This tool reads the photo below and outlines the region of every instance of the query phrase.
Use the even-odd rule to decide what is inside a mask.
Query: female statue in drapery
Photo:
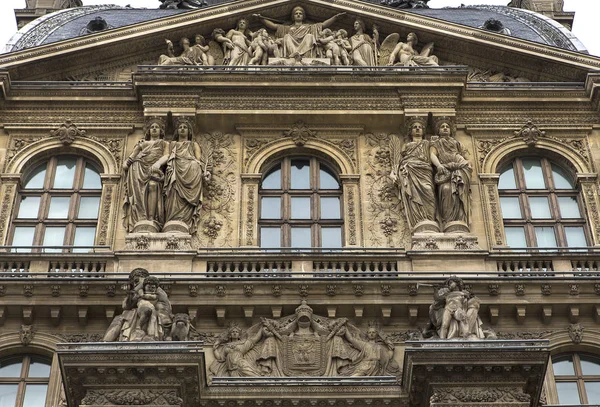
[[[355,34],[350,39],[352,47],[351,55],[353,59],[354,65],[361,66],[377,66],[377,61],[376,55],[377,53],[378,31],[377,26],[373,26],[373,39],[365,32],[366,27],[363,20],[357,19],[354,24]]]
[[[400,153],[399,141],[396,137],[392,143],[392,157],[393,167],[390,176],[399,187],[400,197],[403,203],[405,215],[408,223],[414,233],[427,232],[439,232],[439,227],[436,221],[435,192],[435,187],[433,179],[432,154],[432,148],[429,140],[423,139],[425,126],[424,119],[415,118],[409,122],[409,142],[405,144]]]
[[[451,124],[447,119],[443,118],[436,123],[438,137],[433,143],[435,151],[431,158],[436,169],[435,180],[438,192],[438,208],[439,216],[445,232],[468,232],[470,221],[470,189],[472,173],[472,166],[465,157],[466,151],[462,144],[453,137]]]
[[[393,358],[394,350],[394,345],[382,336],[374,323],[370,323],[366,335],[365,339],[361,338],[360,331],[353,333],[347,327],[345,331],[345,338],[359,353],[350,364],[339,370],[341,374],[347,376],[379,376],[390,375],[394,376],[398,375],[400,369],[397,363]]]
[[[225,38],[228,39],[233,46],[227,53],[229,56],[229,61],[228,65],[233,66],[243,66],[248,65],[251,58],[250,46],[252,41],[248,38],[252,36],[252,32],[248,28],[248,20],[242,17],[237,23],[236,28],[228,31]],[[219,42],[226,43],[218,40]]]
[[[293,23],[290,25],[276,23],[259,14],[255,14],[268,29],[276,30],[276,37],[280,39],[280,44],[282,48],[282,57],[291,58],[298,56],[313,58],[317,57],[317,42],[323,29],[332,25],[337,19],[346,13],[339,13],[321,23],[317,23],[309,24],[304,22],[306,16],[305,9],[300,6],[292,8],[291,19]]]
[[[164,187],[165,199],[165,232],[169,232],[171,222],[180,222],[187,225],[189,233],[193,234],[196,230],[200,212],[203,181],[210,179],[210,172],[203,167],[200,161],[201,155],[200,146],[193,139],[193,124],[188,118],[181,118],[176,121],[176,128],[174,140],[170,144],[170,152],[167,162]],[[178,229],[176,225],[174,230]]]
[[[126,160],[123,166],[125,177],[124,225],[128,232],[133,232],[141,221],[145,223],[145,231],[159,232],[164,223],[163,187],[164,177],[162,166],[166,163],[168,156],[168,144],[164,139],[165,125],[161,118],[155,118],[148,123],[145,138],[138,143],[131,154]]]
[[[257,345],[263,335],[263,330],[260,329],[245,339],[242,339],[242,331],[239,326],[232,324],[226,333],[225,337],[218,339],[214,342],[213,349],[215,360],[210,367],[211,374],[218,377],[246,377],[261,376],[262,374],[256,362],[258,353]]]

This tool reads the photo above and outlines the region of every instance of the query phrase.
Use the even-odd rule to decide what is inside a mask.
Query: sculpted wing
[[[212,56],[214,58],[215,64],[216,65],[223,65],[224,57],[223,51],[221,46],[216,42],[216,41],[212,40],[208,42],[209,48],[208,54]]]
[[[392,33],[386,37],[382,44],[380,48],[379,63],[380,66],[388,66],[389,57],[398,43],[400,36],[398,33]]]

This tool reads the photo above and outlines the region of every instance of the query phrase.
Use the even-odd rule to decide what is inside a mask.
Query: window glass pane
[[[586,381],[585,384],[588,400],[588,404],[596,404],[600,403],[600,383],[599,381],[591,382]]]
[[[518,188],[516,186],[514,170],[512,166],[511,167],[502,172],[499,178],[499,182],[498,187],[500,189],[514,189]]]
[[[83,189],[102,189],[101,179],[99,174],[94,167],[88,164],[87,163],[85,167],[84,176]]]
[[[279,248],[281,245],[281,229],[278,227],[261,227],[261,236],[260,240],[261,244],[261,247],[266,248]]]
[[[262,182],[262,189],[282,189],[281,182],[281,168],[278,166],[270,171],[264,178]]]
[[[70,201],[70,197],[51,197],[49,210],[48,217],[50,219],[67,219],[68,215]]]
[[[520,248],[527,247],[524,228],[522,227],[505,227],[506,243],[509,247],[516,248]]]
[[[22,357],[14,357],[6,359],[0,361],[0,378],[20,377],[21,373],[22,365]]]
[[[550,211],[549,203],[547,197],[528,197],[532,216],[533,219],[549,219],[552,217]]]
[[[563,169],[553,164],[551,166],[552,168],[553,178],[556,189],[574,189],[574,185],[571,181],[571,179]]]
[[[23,196],[19,208],[18,219],[33,219],[37,218],[39,210],[40,200],[41,199],[39,196],[33,197]]]
[[[84,227],[78,226],[75,232],[75,236],[73,246],[85,246],[87,247],[95,245],[94,244],[96,229],[95,227]],[[86,252],[90,250],[87,248],[85,249],[73,249],[73,252]]]
[[[308,248],[312,247],[311,236],[311,227],[291,227],[291,247],[300,248]]]
[[[534,227],[535,231],[537,242],[538,247],[556,247],[556,239],[553,227]]]
[[[49,361],[39,357],[33,357],[32,355],[29,368],[28,377],[35,378],[47,378],[50,374],[50,370],[51,366]]]
[[[321,228],[321,246],[324,248],[342,248],[342,232],[341,227],[337,227],[333,228],[327,227],[329,228]]]
[[[544,180],[541,163],[539,159],[535,158],[523,158],[522,161],[524,171],[526,186],[527,189],[546,189],[545,185]]]
[[[600,376],[600,358],[597,358],[585,355],[580,355],[581,366],[583,375],[591,375]]]
[[[100,203],[100,197],[81,197],[78,212],[78,219],[98,219],[98,214]]]
[[[303,160],[297,159],[291,161],[291,189],[310,189],[310,164],[309,160]]]
[[[14,228],[14,232],[12,244],[14,246],[32,246],[33,244],[34,235],[35,231],[35,227],[23,227],[19,226]],[[24,249],[18,249],[18,251],[27,251]]]
[[[263,197],[261,200],[261,219],[281,219],[281,197]]]
[[[339,184],[334,176],[329,170],[324,167],[321,167],[320,172],[320,189],[339,189]]]
[[[502,211],[502,215],[504,219],[522,219],[522,215],[518,197],[500,197],[500,202]]]
[[[64,241],[65,227],[46,227],[44,237],[43,246],[64,246]],[[60,251],[60,249],[46,249],[45,252],[55,252]]]
[[[321,197],[321,219],[341,219],[340,206],[340,201],[339,197]]]
[[[553,368],[555,376],[572,376],[575,374],[574,371],[572,356],[568,355],[554,359],[553,360]]]
[[[587,243],[583,227],[565,227],[565,233],[567,241],[567,247],[587,247]]]
[[[307,197],[291,197],[291,219],[311,219],[311,205],[310,207],[311,198]]]
[[[44,407],[46,398],[48,384],[27,384],[25,388],[25,395],[23,405],[29,407]]]
[[[578,391],[576,382],[558,382],[556,383],[559,401],[560,404],[580,404],[581,402]]]
[[[14,407],[16,400],[18,388],[18,384],[0,384],[0,407]]]
[[[73,157],[63,157],[58,159],[55,177],[54,181],[53,188],[58,189],[69,189],[73,188],[73,183],[76,166],[77,159]]]
[[[44,181],[46,174],[46,168],[47,164],[45,163],[36,168],[30,175],[29,178],[25,184],[25,189],[42,189],[44,185]]]
[[[558,201],[560,209],[561,217],[564,218],[581,218],[581,215],[576,197],[558,197]]]

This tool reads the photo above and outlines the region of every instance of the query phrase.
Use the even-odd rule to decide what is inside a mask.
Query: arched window
[[[0,359],[0,407],[44,407],[45,405],[51,367],[51,362],[49,358],[33,355],[18,355]]]
[[[11,246],[54,246],[44,251],[61,251],[57,246],[93,246],[95,238],[102,186],[99,172],[96,166],[82,157],[70,156],[57,156],[35,167],[25,177],[15,212]],[[89,249],[73,249],[73,251],[86,251]],[[24,251],[29,249],[14,249],[18,251]]]
[[[517,158],[501,172],[498,186],[503,217],[507,245],[514,248],[531,247],[547,248],[560,247],[588,247],[585,222],[579,195],[571,176],[561,167],[545,158],[533,157]]]
[[[327,165],[314,158],[285,158],[269,169],[263,178],[260,189],[260,245],[264,248],[292,247],[297,248],[323,247],[328,248],[341,248],[343,240],[342,233],[343,220],[342,215],[342,190],[336,173]]]
[[[600,358],[592,355],[577,353],[558,355],[552,358],[553,371],[558,394],[559,404],[574,405],[586,404],[593,405],[600,405]]]

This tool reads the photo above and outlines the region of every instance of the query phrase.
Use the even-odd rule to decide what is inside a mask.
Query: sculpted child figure
[[[255,36],[250,47],[253,53],[253,58],[250,60],[249,65],[268,65],[268,57],[271,55],[276,57],[279,56],[278,46],[269,36],[267,30],[263,28],[261,28],[254,34]]]
[[[325,56],[330,59],[333,65],[341,65],[340,60],[341,55],[339,46],[335,40],[335,35],[333,31],[327,28],[322,31],[319,38],[319,42],[325,51]]]
[[[347,31],[343,29],[339,29],[336,33],[336,39],[335,41],[339,48],[340,52],[340,58],[343,64],[344,65],[348,66],[352,64],[351,57],[350,59],[350,54],[352,51],[352,45],[348,39],[348,35]]]

